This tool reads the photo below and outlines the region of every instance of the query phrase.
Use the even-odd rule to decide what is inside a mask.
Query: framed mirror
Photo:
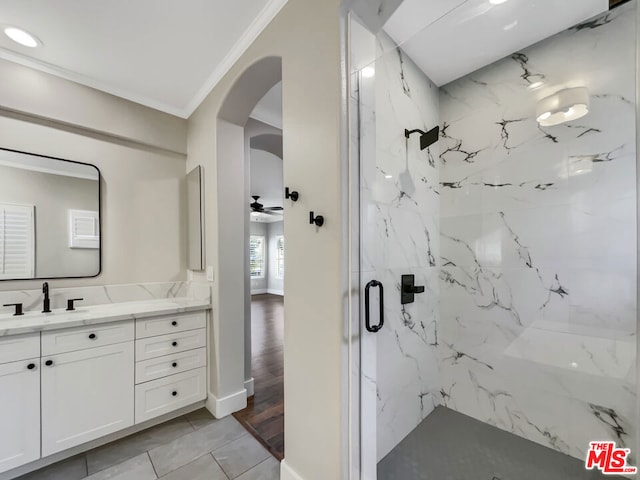
[[[95,165],[0,148],[0,280],[15,280],[94,277],[100,274],[101,268],[100,171]]]

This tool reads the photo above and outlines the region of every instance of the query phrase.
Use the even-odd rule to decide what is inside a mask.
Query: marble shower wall
[[[439,359],[442,387],[437,402],[488,423],[583,460],[589,440],[613,440],[636,451],[636,298],[635,1],[560,34],[440,88],[440,249]],[[591,99],[590,114],[578,120],[554,127],[539,128],[534,115],[537,100],[571,86],[587,86]],[[421,212],[433,217],[431,206]]]
[[[377,405],[377,455],[380,460],[427,416],[439,402],[440,381],[438,377],[437,338],[440,242],[439,221],[439,152],[437,144],[424,151],[420,151],[418,134],[406,140],[404,128],[428,130],[439,124],[438,89],[400,50],[394,49],[392,40],[379,36],[377,46],[378,59],[375,64],[375,79],[362,79],[360,95],[361,201],[361,268],[363,285],[374,277],[383,282],[385,290],[385,327],[376,334],[366,334],[363,361],[364,372],[376,389]],[[416,295],[416,302],[402,306],[400,300],[400,283],[402,274],[415,274],[417,285],[425,285],[425,294]],[[376,310],[377,294],[372,302],[372,310]],[[375,365],[376,371],[366,372]]]

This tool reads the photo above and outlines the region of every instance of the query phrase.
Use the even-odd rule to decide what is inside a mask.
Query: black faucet
[[[44,307],[42,313],[50,313],[51,311],[50,306],[49,291],[49,287],[47,282],[44,282],[43,286],[44,302]]]

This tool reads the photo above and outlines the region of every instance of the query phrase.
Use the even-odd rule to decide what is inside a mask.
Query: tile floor
[[[202,409],[103,446],[21,477],[18,480],[139,480],[279,480],[279,462],[231,416],[216,421],[206,409]]]
[[[442,406],[436,409],[378,464],[378,480],[567,480],[603,480],[607,477],[598,472],[585,470],[583,461],[565,455]],[[625,480],[616,475],[608,480]]]

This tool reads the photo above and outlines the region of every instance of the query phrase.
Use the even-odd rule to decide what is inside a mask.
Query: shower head
[[[421,133],[420,142],[420,149],[423,150],[427,148],[437,141],[439,136],[439,126],[437,126],[427,132],[425,132],[419,129],[415,129],[410,131],[405,128],[405,137],[409,138],[411,134],[416,133]]]

